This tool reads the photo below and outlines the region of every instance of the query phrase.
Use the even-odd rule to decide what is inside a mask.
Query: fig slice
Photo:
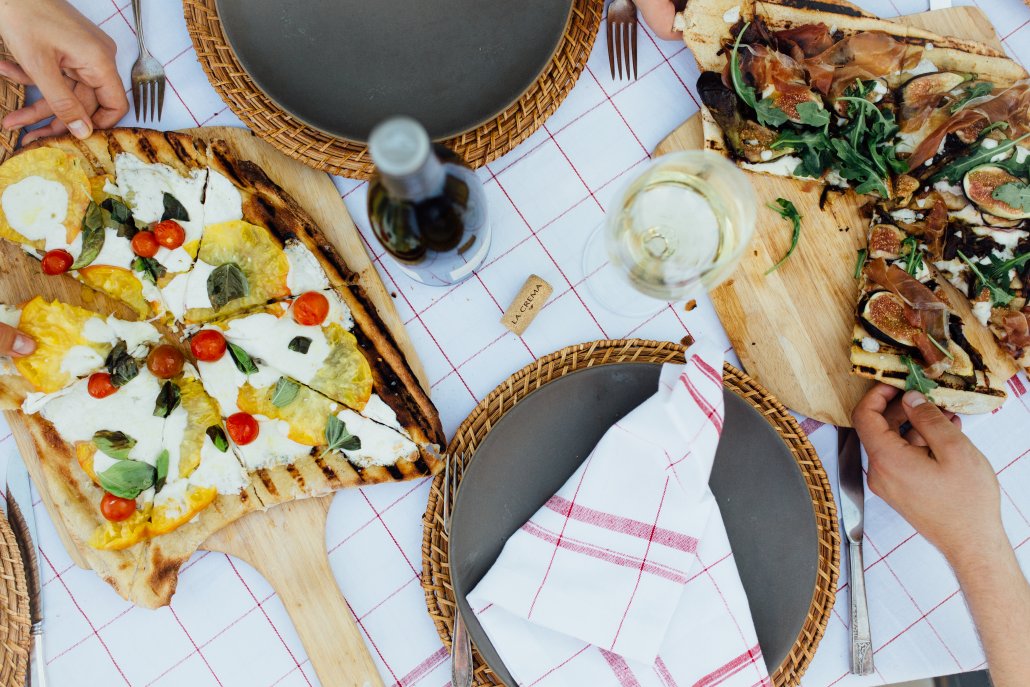
[[[914,337],[918,330],[907,322],[904,312],[905,304],[894,294],[885,290],[880,290],[872,293],[865,297],[860,309],[860,316],[868,332],[874,337],[888,344],[899,347],[914,347]]]
[[[982,213],[983,220],[988,225],[999,228],[1013,228],[1019,226],[1024,221],[1021,219],[1007,219],[986,213]]]
[[[1018,220],[1030,217],[1030,212],[1025,211],[1021,208],[1014,207],[993,197],[993,192],[1002,185],[1010,183],[1022,184],[1021,180],[1003,168],[993,164],[987,164],[976,167],[968,172],[963,179],[963,186],[966,196],[985,213],[998,217],[1004,220]]]
[[[968,80],[968,75],[946,71],[931,73],[914,77],[905,83],[900,93],[903,106],[917,106],[933,96],[942,96],[958,86]]]
[[[892,224],[877,224],[871,230],[868,243],[869,256],[871,259],[882,258],[889,260],[893,260],[900,257],[902,243],[907,236],[902,230]]]

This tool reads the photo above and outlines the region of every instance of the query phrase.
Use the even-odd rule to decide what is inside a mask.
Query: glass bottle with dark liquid
[[[483,262],[489,250],[491,235],[485,196],[480,181],[458,156],[444,146],[432,143],[425,129],[414,119],[396,116],[380,124],[370,133],[369,148],[376,170],[368,191],[368,212],[374,234],[408,276],[424,284],[438,286],[455,284],[469,277]]]

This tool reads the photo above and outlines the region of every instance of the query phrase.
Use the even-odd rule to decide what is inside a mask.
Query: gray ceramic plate
[[[282,108],[312,126],[338,137],[364,142],[373,126],[390,115],[405,114],[420,119],[434,139],[446,138],[474,128],[510,106],[533,83],[557,49],[571,12],[572,0],[521,0],[517,2],[373,0],[217,0],[217,10],[227,38],[241,63],[260,88]]]
[[[449,556],[454,590],[471,636],[490,667],[509,685],[514,684],[464,599],[494,563],[506,540],[570,477],[610,426],[655,392],[661,365],[645,363],[624,363],[583,369],[551,382],[518,403],[492,429],[480,445],[462,481],[453,512]],[[720,505],[740,575],[750,603],[757,635],[771,672],[782,662],[799,634],[811,604],[818,565],[817,527],[808,489],[790,451],[767,421],[745,401],[726,391],[726,420],[710,483]]]

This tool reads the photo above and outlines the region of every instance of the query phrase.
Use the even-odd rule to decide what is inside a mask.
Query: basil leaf
[[[156,474],[155,491],[158,492],[162,489],[165,484],[167,476],[169,464],[169,452],[167,449],[163,449],[156,459]]]
[[[101,210],[94,202],[90,201],[87,208],[82,224],[82,248],[80,254],[69,269],[78,270],[91,264],[102,250],[105,239],[105,229]]]
[[[360,438],[349,433],[344,422],[335,415],[330,415],[328,418],[325,433],[326,442],[327,442],[326,452],[330,452],[338,450],[344,450],[353,451],[361,448],[361,443]]]
[[[858,279],[861,277],[868,252],[867,249],[863,248],[858,250],[854,272],[854,278]]]
[[[312,339],[304,336],[296,336],[288,344],[289,350],[303,354],[308,352]]]
[[[180,405],[181,399],[181,394],[178,386],[169,380],[164,382],[157,397],[154,410],[153,415],[157,417],[166,418]]]
[[[909,371],[906,379],[905,391],[916,390],[920,392],[929,399],[930,392],[938,386],[936,382],[926,377],[923,369],[910,356],[903,356],[902,359]]]
[[[139,372],[138,362],[128,354],[126,345],[124,341],[119,341],[113,348],[105,360],[105,365],[111,376],[111,384],[116,387],[121,387],[136,377]]]
[[[818,103],[811,101],[806,101],[797,105],[797,110],[800,121],[803,124],[815,127],[822,127],[828,124],[830,120],[829,112]]]
[[[999,200],[1008,205],[1026,212],[1030,212],[1030,184],[1011,182],[1000,185],[992,193],[992,198]]]
[[[154,485],[156,476],[156,469],[149,464],[134,460],[121,460],[102,472],[97,474],[101,487],[106,491],[121,498],[134,499],[143,491]]]
[[[225,453],[228,449],[228,441],[224,431],[221,426],[217,425],[207,427],[206,434],[211,440],[214,445],[219,451]]]
[[[258,368],[249,354],[236,344],[227,341],[227,348],[232,359],[238,370],[244,374],[249,375],[258,372]]]
[[[799,241],[801,226],[801,216],[792,202],[783,198],[776,198],[777,205],[767,204],[767,207],[775,211],[782,217],[792,223],[792,236],[789,248],[782,258],[764,273],[767,275],[778,269],[792,254],[795,250]]]
[[[226,263],[215,268],[207,278],[207,290],[210,301],[215,310],[219,310],[231,301],[246,296],[249,292],[248,280],[242,270],[234,263]]]
[[[130,209],[122,202],[115,198],[107,198],[101,203],[101,207],[104,212],[104,224],[116,230],[117,236],[131,240],[131,239],[138,231]]]
[[[128,460],[129,451],[136,445],[137,441],[133,438],[120,431],[99,430],[95,433],[92,440],[97,449],[106,455],[117,460]]]
[[[271,401],[273,405],[279,408],[283,408],[293,402],[296,398],[300,390],[300,385],[296,382],[283,376],[281,376],[276,383]]]
[[[165,267],[154,258],[137,256],[133,261],[131,266],[134,271],[141,272],[143,277],[152,283],[156,285],[158,280],[168,272]]]
[[[175,197],[165,191],[163,194],[163,206],[164,210],[160,221],[171,219],[179,221],[189,221],[189,215],[185,208]]]

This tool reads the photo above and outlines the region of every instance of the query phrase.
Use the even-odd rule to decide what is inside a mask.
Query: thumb
[[[32,74],[37,86],[53,112],[56,118],[65,124],[70,132],[77,138],[82,139],[88,137],[92,132],[91,118],[80,101],[75,95],[67,80],[60,70],[56,62],[43,65]]]
[[[34,340],[13,327],[5,324],[0,324],[0,355],[6,355],[18,357],[30,354],[36,350],[36,344]]]
[[[913,390],[905,393],[903,397],[903,408],[914,429],[925,439],[929,447],[936,457],[946,457],[948,446],[953,446],[956,439],[962,440],[964,436],[959,428],[935,405],[926,398],[922,393]]]

